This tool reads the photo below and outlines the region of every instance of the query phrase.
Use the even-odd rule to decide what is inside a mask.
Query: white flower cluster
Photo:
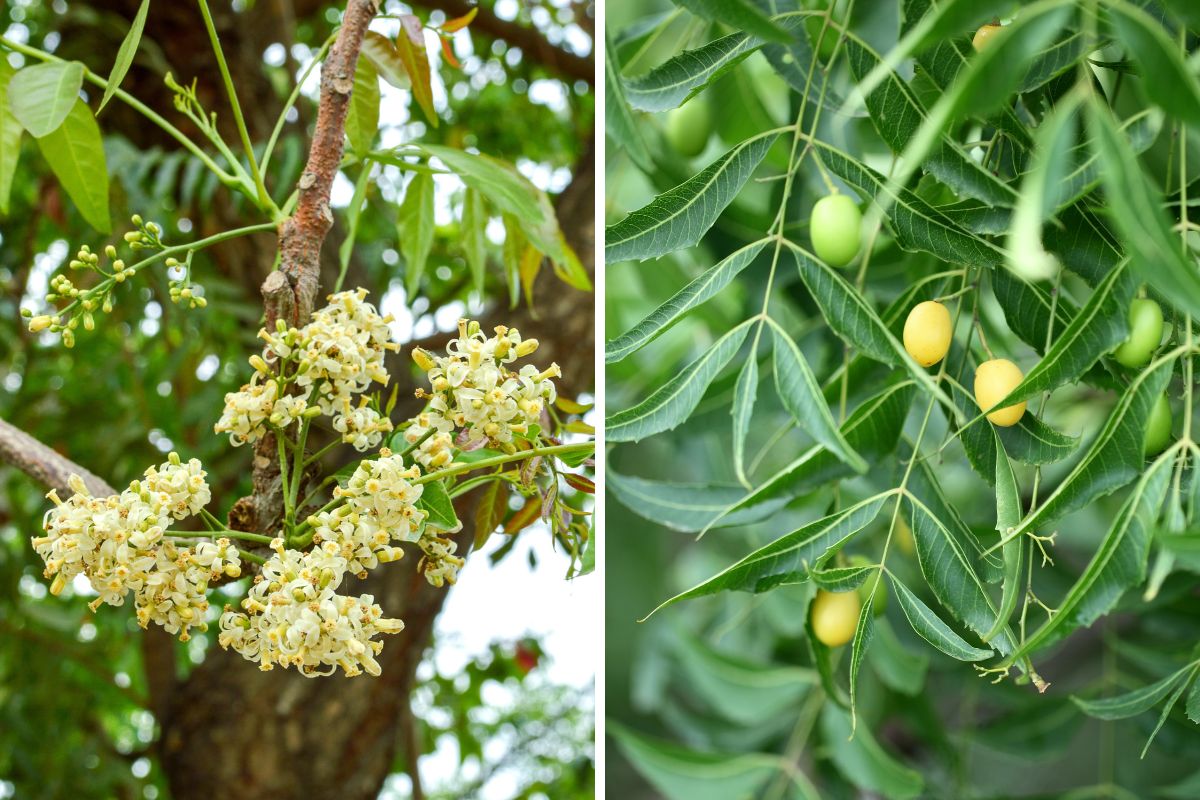
[[[429,398],[428,408],[406,431],[406,439],[413,444],[431,431],[436,431],[416,452],[418,461],[428,468],[435,468],[435,460],[446,460],[447,447],[456,442],[464,449],[512,442],[514,434],[524,434],[539,421],[546,403],[555,401],[556,394],[552,378],[562,375],[557,363],[542,372],[532,365],[526,365],[514,373],[507,365],[534,352],[539,344],[536,339],[522,339],[518,330],[497,325],[493,337],[485,337],[478,323],[463,319],[459,324],[459,336],[448,343],[446,356],[435,356],[421,349],[414,350],[413,359],[426,372],[433,394],[420,390],[417,396]],[[460,431],[457,441],[450,438],[454,430]]]
[[[378,634],[394,634],[404,629],[402,620],[386,618],[370,594],[354,597],[336,593],[349,567],[336,542],[326,542],[305,552],[285,549],[282,538],[271,543],[276,554],[267,560],[242,604],[245,614],[227,606],[220,619],[219,645],[232,648],[264,669],[294,666],[305,676],[330,675],[340,666],[347,676],[381,673],[375,657],[381,652],[383,644],[373,638]]]
[[[429,531],[417,542],[424,553],[418,567],[431,585],[439,588],[448,583],[452,585],[456,584],[458,571],[464,565],[464,559],[454,556],[457,546],[452,539],[436,535],[434,531]]]
[[[74,494],[63,502],[53,490],[47,495],[56,505],[46,514],[43,524],[44,536],[33,538],[33,546],[46,563],[45,576],[54,578],[50,591],[57,596],[76,576],[85,575],[99,596],[91,605],[93,612],[102,604],[123,605],[126,595],[133,591],[138,620],[144,628],[152,620],[187,641],[189,626],[203,627],[208,583],[224,576],[237,577],[241,572],[239,553],[227,539],[200,543],[193,549],[178,547],[164,535],[172,519],[180,520],[199,513],[212,497],[200,462],[194,459],[184,463],[172,452],[167,463],[146,470],[144,480],[135,480],[120,494],[102,498],[92,497],[80,476],[72,475],[68,483]]]
[[[361,452],[379,446],[384,434],[393,430],[391,421],[365,405],[354,406],[353,396],[365,392],[373,382],[384,384],[390,379],[383,362],[387,352],[400,349],[390,341],[390,316],[382,317],[372,304],[365,301],[368,292],[362,288],[330,295],[327,306],[313,313],[311,321],[300,329],[281,326],[275,332],[259,331],[274,365],[256,355],[250,359],[256,370],[254,378],[240,390],[226,395],[224,412],[214,428],[217,433],[228,433],[234,446],[256,441],[267,431],[266,422],[283,429],[302,416],[331,415],[334,428],[343,435],[343,439]]]

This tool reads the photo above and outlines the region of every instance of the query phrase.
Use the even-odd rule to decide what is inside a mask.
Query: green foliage
[[[1040,2],[787,0],[754,3],[786,38],[733,22],[745,4],[681,2],[675,12],[650,6],[611,20],[609,138],[622,145],[608,166],[607,276],[610,578],[608,697],[619,761],[609,775],[609,790],[633,796],[647,782],[666,796],[706,796],[691,774],[739,780],[723,797],[968,797],[1085,794],[1186,795],[1200,706],[1190,605],[1200,561],[1182,555],[1199,530],[1193,425],[1197,249],[1195,236],[1197,32],[1187,3]],[[808,612],[815,590],[860,591],[883,577],[895,599],[878,619],[864,603],[851,643],[831,650],[813,636]],[[951,311],[950,353],[928,370],[903,349],[899,333],[911,307],[936,298]],[[975,366],[994,357],[1012,360],[1025,376],[1000,405],[1028,404],[1017,425],[996,428],[980,411],[972,391]],[[688,99],[720,108],[717,137],[695,160],[672,148],[663,113]],[[865,214],[859,252],[844,266],[825,262],[855,248],[810,210],[830,194],[848,196]],[[1130,335],[1130,305],[1140,296],[1162,305],[1166,337],[1138,345],[1146,359],[1115,357]],[[716,675],[815,675],[758,705]],[[970,43],[976,27],[997,18],[1004,25],[977,53]],[[1100,773],[1068,752],[1104,741]],[[1138,726],[1107,721],[1154,710],[1156,718]],[[1150,420],[1167,439],[1145,450]],[[665,530],[703,533],[697,542]]]

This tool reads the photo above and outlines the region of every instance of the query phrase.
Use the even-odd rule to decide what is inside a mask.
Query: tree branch
[[[68,459],[22,430],[0,419],[0,459],[21,470],[43,484],[67,494],[71,493],[67,480],[71,474],[78,474],[92,494],[100,497],[115,494],[115,490],[106,482],[86,469]]]

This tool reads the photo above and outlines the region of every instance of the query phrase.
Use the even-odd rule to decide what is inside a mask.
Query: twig
[[[105,481],[18,428],[0,418],[0,459],[21,470],[40,482],[54,489],[69,493],[68,477],[72,474],[78,474],[93,495],[101,497],[116,494],[115,490]]]

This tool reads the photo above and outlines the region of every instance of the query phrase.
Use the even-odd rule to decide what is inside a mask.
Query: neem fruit
[[[1161,308],[1156,301],[1146,298],[1136,298],[1131,302],[1128,317],[1130,328],[1130,335],[1114,352],[1114,356],[1119,363],[1129,368],[1139,368],[1148,364],[1161,341],[1163,326],[1163,316]]]
[[[993,23],[989,23],[984,25],[978,29],[973,38],[972,45],[976,52],[980,52],[991,43],[991,41],[1002,29],[1001,25]]]
[[[857,625],[857,620],[861,610],[861,601],[857,592],[853,591],[835,593],[819,589],[810,608],[812,629],[817,639],[827,647],[837,647],[852,641]]]
[[[667,115],[665,134],[668,141],[675,151],[686,158],[692,158],[700,154],[707,145],[711,130],[711,116],[708,104],[702,97],[697,97],[678,108],[671,110]]]
[[[1001,401],[1020,384],[1024,376],[1020,368],[1007,359],[993,359],[981,363],[976,370],[974,385],[976,402],[981,410],[987,411]],[[1026,403],[1022,402],[987,414],[987,419],[996,426],[1007,427],[1017,424],[1026,410]]]
[[[861,245],[861,231],[862,215],[853,198],[843,194],[833,194],[822,198],[814,204],[810,219],[810,235],[814,251],[820,259],[831,266],[840,267],[849,263],[857,255]]]
[[[1166,395],[1159,395],[1150,413],[1145,430],[1143,446],[1144,456],[1149,457],[1157,454],[1167,447],[1171,437],[1172,412]]]
[[[906,320],[903,331],[903,342],[907,353],[923,367],[928,367],[942,361],[949,349],[952,337],[952,325],[950,313],[943,304],[935,301],[924,301],[913,307]]]
[[[887,608],[888,596],[886,584],[880,583],[882,570],[876,569],[875,574],[867,579],[857,590],[861,603],[865,603],[870,599],[872,603],[872,614],[877,617],[883,614]],[[850,566],[859,567],[877,567],[878,565],[865,556],[858,554],[850,557],[849,562]],[[878,590],[874,587],[879,583]]]

